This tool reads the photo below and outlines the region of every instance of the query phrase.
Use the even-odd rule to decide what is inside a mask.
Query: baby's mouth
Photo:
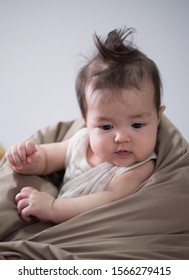
[[[124,157],[128,156],[131,152],[127,150],[123,149],[121,149],[117,151],[116,154],[120,156],[120,157]]]

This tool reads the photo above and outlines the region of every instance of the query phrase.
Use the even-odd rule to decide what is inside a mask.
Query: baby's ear
[[[166,108],[166,106],[162,106],[159,108],[158,115],[158,122],[160,122],[161,118],[162,115]]]

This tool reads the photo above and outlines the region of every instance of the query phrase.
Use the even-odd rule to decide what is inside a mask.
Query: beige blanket
[[[35,176],[15,175],[4,159],[1,163],[0,173],[0,254],[8,259],[108,259],[189,259],[189,145],[170,121],[163,115],[159,129],[156,151],[158,155],[154,174],[149,180],[139,187],[136,192],[120,200],[87,212],[58,225],[54,225],[50,223],[44,223],[34,220],[29,223],[24,222],[17,213],[14,198],[16,193],[25,185],[33,186],[39,189],[44,190],[56,196],[58,192],[58,188],[64,172],[55,173],[45,178]],[[84,125],[81,120],[71,122],[59,123],[38,132],[32,137],[36,143],[60,141],[71,136]]]

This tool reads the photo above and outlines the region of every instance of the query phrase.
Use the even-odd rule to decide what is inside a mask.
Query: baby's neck
[[[94,167],[102,163],[103,161],[95,154],[93,152],[89,144],[87,150],[87,156],[86,154],[88,164],[92,167]]]

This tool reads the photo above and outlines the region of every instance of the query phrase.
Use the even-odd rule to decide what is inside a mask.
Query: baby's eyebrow
[[[113,120],[113,119],[105,117],[97,117],[96,120],[100,122],[112,122]]]
[[[151,116],[151,112],[145,112],[143,113],[130,115],[129,117],[132,118],[141,118],[150,117]]]

